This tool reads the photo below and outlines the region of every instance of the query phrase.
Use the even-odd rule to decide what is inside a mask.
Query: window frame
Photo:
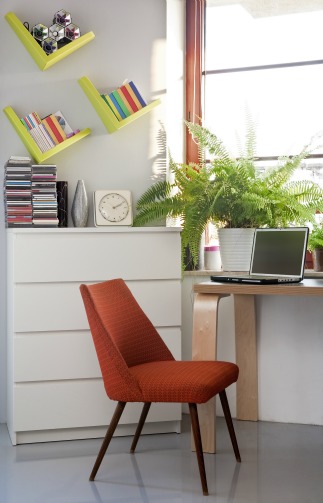
[[[206,0],[186,0],[186,44],[185,67],[185,117],[187,121],[200,124],[202,123],[202,78],[204,51],[204,28],[205,18]],[[198,163],[198,148],[186,128],[185,136],[186,144],[185,142],[186,162]]]

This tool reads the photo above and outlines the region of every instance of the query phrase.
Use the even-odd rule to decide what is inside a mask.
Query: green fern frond
[[[183,259],[188,245],[195,264],[198,260],[201,234],[210,221],[221,227],[280,227],[298,224],[303,225],[314,221],[316,210],[323,211],[323,190],[315,183],[308,181],[290,181],[296,170],[312,149],[307,144],[297,156],[280,158],[276,166],[263,173],[257,169],[255,155],[256,137],[253,121],[247,123],[246,141],[242,156],[238,159],[232,158],[220,139],[201,125],[186,122],[187,129],[199,146],[199,163],[177,164],[170,154],[169,161],[171,183],[166,181],[158,182],[148,189],[140,198],[137,204],[137,214],[134,220],[134,225],[145,225],[151,222],[169,217],[179,218],[182,226],[181,234]],[[209,162],[205,162],[205,152],[210,157]]]

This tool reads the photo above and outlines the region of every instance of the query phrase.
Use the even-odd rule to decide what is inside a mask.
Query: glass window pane
[[[322,51],[323,0],[238,0],[234,2],[230,0],[207,0],[206,25],[206,70],[210,70],[300,61],[322,59]]]
[[[277,156],[295,154],[315,135],[323,130],[323,65],[308,66],[278,69],[209,75],[205,77],[205,109],[203,114],[205,126],[220,137],[224,141],[225,145],[231,147],[233,155],[240,155],[237,147],[239,138],[243,146],[247,113],[256,124],[257,146],[257,155],[262,156]],[[323,152],[322,148],[315,153]]]

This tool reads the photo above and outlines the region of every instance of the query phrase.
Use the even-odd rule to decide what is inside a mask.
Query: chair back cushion
[[[129,367],[155,361],[175,360],[172,355],[154,327],[137,302],[122,278],[91,285],[81,285],[80,288],[99,362],[107,394],[112,399],[120,401],[142,401],[143,397],[139,386],[135,378],[129,371]]]

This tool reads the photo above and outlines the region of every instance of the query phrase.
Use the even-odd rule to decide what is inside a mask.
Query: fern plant
[[[206,128],[200,125],[186,122],[186,126],[198,145],[199,151],[199,164],[178,164],[170,157],[170,170],[175,180],[171,183],[165,180],[158,182],[149,188],[139,199],[137,205],[137,214],[134,220],[134,226],[145,225],[158,219],[170,217],[179,218],[182,226],[182,246],[183,260],[186,249],[189,245],[193,263],[197,263],[201,236],[210,221],[219,227],[236,228],[247,227],[282,227],[296,224],[301,225],[314,221],[315,212],[323,209],[323,190],[316,184],[310,181],[295,181],[291,180],[293,174],[310,152],[310,145],[306,145],[298,155],[278,159],[277,165],[263,173],[256,168],[255,145],[255,134],[252,124],[247,130],[245,150],[239,158],[232,158],[220,139]],[[210,162],[206,162],[206,152],[211,158]]]

